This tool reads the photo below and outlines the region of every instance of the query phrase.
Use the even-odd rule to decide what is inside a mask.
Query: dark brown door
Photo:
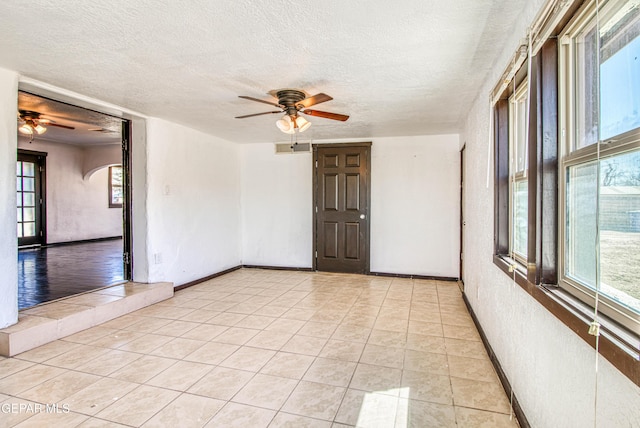
[[[19,150],[17,156],[16,170],[17,186],[17,230],[18,246],[42,245],[46,243],[45,226],[45,160],[46,153],[34,152]]]
[[[315,209],[316,213],[315,230],[316,269],[321,271],[359,273],[369,273],[369,232],[370,174],[370,142],[354,145],[319,145],[314,148],[316,172],[315,177]]]

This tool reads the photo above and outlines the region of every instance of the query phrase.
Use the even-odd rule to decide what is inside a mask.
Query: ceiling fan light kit
[[[268,92],[278,98],[278,103],[247,96],[238,96],[241,98],[272,105],[281,109],[280,111],[272,111],[261,113],[245,115],[235,117],[240,119],[255,116],[280,113],[284,112],[285,114],[282,118],[276,121],[277,128],[287,134],[294,134],[296,131],[303,132],[311,126],[311,123],[299,115],[299,113],[335,120],[345,121],[350,117],[346,115],[307,109],[311,106],[334,99],[323,93],[308,97],[303,91],[295,89],[283,89]]]
[[[19,128],[19,132],[23,134],[29,135],[33,135],[34,133],[40,135],[46,132],[47,129],[41,125],[40,124],[36,124],[32,121],[27,121],[27,122],[20,126]]]
[[[277,121],[276,122],[277,127],[283,132],[287,134],[294,134],[297,129],[299,132],[303,132],[308,129],[311,125],[311,123],[302,117],[298,116],[292,116],[286,115]]]
[[[33,139],[33,135],[43,135],[48,129],[42,125],[53,126],[72,130],[76,128],[64,125],[56,124],[53,120],[41,118],[41,113],[27,110],[19,110],[18,117],[18,121],[23,122],[18,128],[19,132],[26,135],[30,135]]]

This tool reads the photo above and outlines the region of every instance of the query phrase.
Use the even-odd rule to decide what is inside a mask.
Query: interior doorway
[[[129,146],[130,124],[127,120],[27,92],[21,90],[18,95],[18,151],[16,161],[17,196],[18,293],[20,310],[42,303],[127,281],[131,276],[130,154]]]
[[[18,150],[16,166],[16,174],[17,234],[19,247],[23,247],[44,244],[46,235],[46,208],[44,195],[46,194],[46,153],[23,150]]]
[[[464,239],[466,222],[465,221],[465,192],[464,194],[465,186],[465,163],[466,143],[460,151],[460,265],[459,269],[460,281],[464,288]]]
[[[359,143],[355,144],[332,144],[314,145],[314,255],[314,268],[323,271],[369,274],[370,268],[370,221],[371,143]]]

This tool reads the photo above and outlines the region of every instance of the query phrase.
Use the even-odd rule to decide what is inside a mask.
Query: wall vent
[[[275,154],[298,153],[307,153],[311,152],[311,143],[275,143]]]

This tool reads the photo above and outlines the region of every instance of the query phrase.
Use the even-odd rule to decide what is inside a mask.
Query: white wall
[[[237,145],[192,129],[159,119],[152,118],[147,120],[147,163],[146,178],[147,184],[146,219],[147,225],[149,281],[170,281],[177,285],[193,281],[241,264],[240,211],[240,173],[239,150]]]
[[[514,286],[509,278],[493,264],[493,181],[486,187],[488,146],[490,142],[489,121],[489,91],[497,81],[538,9],[544,1],[537,0],[530,3],[506,44],[504,52],[480,92],[480,96],[473,103],[465,123],[461,143],[466,143],[465,184],[465,292],[501,364],[532,427],[637,427],[640,420],[640,389],[601,357],[598,379],[597,426],[594,422],[595,383],[595,351],[562,323],[518,286]]]
[[[147,153],[146,120],[141,118],[131,120],[131,142],[130,146],[131,160],[131,177],[132,211],[131,237],[133,268],[132,276],[134,281],[145,283],[149,282],[149,270],[150,266],[148,254],[148,221],[147,204],[148,180]]]
[[[43,152],[47,152],[46,165],[47,243],[55,243],[121,236],[123,225],[122,210],[118,208],[109,208],[108,187],[108,168],[95,170],[97,164],[107,165],[121,162],[121,149],[119,144],[108,147],[85,147],[42,140],[35,140],[30,144],[27,139],[19,138],[18,148]],[[85,177],[87,163],[94,173]],[[98,158],[104,159],[99,163]]]
[[[275,154],[274,144],[248,144],[241,146],[242,180],[242,263],[246,265],[276,266],[310,268],[312,264],[312,153]]]
[[[18,314],[17,298],[18,294],[17,264],[16,211],[16,171],[15,167],[17,144],[16,119],[17,106],[18,74],[8,70],[0,68],[0,328],[6,327],[17,322]]]
[[[383,138],[372,140],[371,239],[371,272],[378,272],[457,277],[459,268],[459,156],[457,135]],[[269,266],[312,267],[312,197],[312,159],[310,154],[275,154],[273,144],[251,144],[241,146],[242,162],[242,204],[243,264]]]
[[[458,278],[459,274],[459,230],[460,182],[459,135],[436,135],[434,136],[400,137],[375,139],[372,148],[371,272],[378,272],[450,277]]]
[[[120,142],[116,144],[109,144],[90,146],[85,148],[84,153],[83,165],[82,169],[84,178],[87,178],[96,171],[105,167],[105,166],[118,165],[122,164],[122,150]]]

